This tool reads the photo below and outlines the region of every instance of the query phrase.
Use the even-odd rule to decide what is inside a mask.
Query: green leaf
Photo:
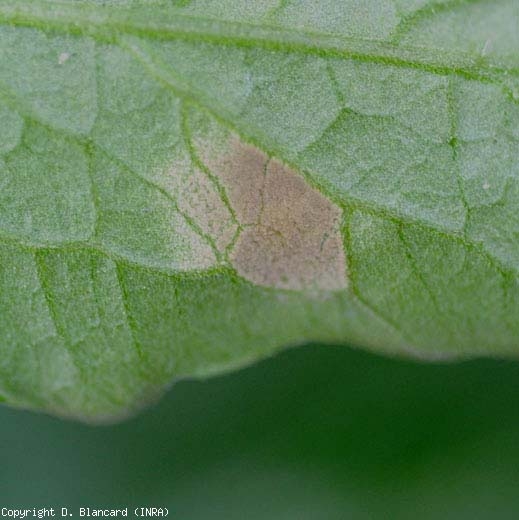
[[[207,375],[243,365],[285,347],[311,341],[352,344],[387,353],[438,359],[477,355],[517,356],[519,331],[519,6],[515,0],[328,0],[317,5],[309,0],[173,0],[2,0],[0,8],[0,393],[8,403],[90,420],[117,418],[141,406],[177,378]]]

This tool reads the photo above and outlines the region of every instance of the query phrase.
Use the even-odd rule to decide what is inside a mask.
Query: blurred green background
[[[78,507],[163,506],[170,508],[169,519],[318,519],[377,518],[442,519],[519,518],[519,363],[481,359],[457,364],[434,365],[384,358],[343,347],[309,346],[292,350],[241,371],[204,381],[180,381],[157,405],[125,423],[106,427],[93,427],[0,407],[0,506],[11,507]]]

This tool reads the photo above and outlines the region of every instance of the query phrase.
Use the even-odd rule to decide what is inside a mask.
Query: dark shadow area
[[[389,359],[342,347],[310,346],[289,351],[239,372],[201,382],[186,380],[175,385],[159,404],[123,424],[105,427],[91,427],[6,408],[0,409],[0,507],[68,507],[77,519],[80,507],[167,506],[171,519],[221,519],[464,518],[515,518],[519,507],[519,362],[483,360],[441,365]]]

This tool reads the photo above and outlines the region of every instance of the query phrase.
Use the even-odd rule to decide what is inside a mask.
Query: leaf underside
[[[151,0],[2,0],[0,12],[0,397],[10,404],[96,421],[123,416],[146,402],[176,378],[212,374],[248,363],[284,347],[311,341],[352,344],[387,353],[434,360],[479,355],[515,356],[519,349],[519,4],[514,0],[327,0],[318,4],[309,0]]]

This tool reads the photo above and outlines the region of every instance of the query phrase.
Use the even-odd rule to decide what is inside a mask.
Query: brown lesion
[[[228,151],[220,156],[204,154],[206,162],[210,170],[219,178],[225,189],[238,220],[242,226],[246,226],[256,224],[262,208],[262,197],[265,181],[265,165],[268,159],[265,154],[253,146],[247,144],[234,137],[230,141]]]
[[[271,159],[259,149],[232,137],[225,154],[202,153],[207,166],[220,179],[242,229],[228,258],[240,276],[258,285],[294,290],[316,289],[327,290],[339,290],[347,287],[346,263],[340,227],[342,211],[316,189],[309,185],[303,177],[276,159]]]

